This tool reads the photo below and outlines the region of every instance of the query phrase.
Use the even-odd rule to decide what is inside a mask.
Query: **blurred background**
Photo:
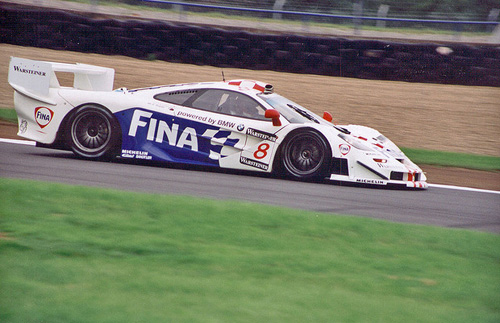
[[[94,13],[99,13],[98,6],[129,8],[129,10],[141,10],[148,8],[163,9],[167,13],[202,14],[209,17],[243,18],[258,18],[298,22],[309,24],[335,25],[340,28],[348,28],[376,30],[409,28],[427,32],[452,32],[456,34],[471,32],[491,34],[498,25],[500,10],[500,0],[444,0],[440,1],[432,0],[413,1],[409,0],[306,0],[265,0],[261,1],[247,0],[235,1],[223,0],[175,1],[153,0],[84,0],[70,1],[48,0],[13,0],[6,2],[30,4],[38,6],[69,6],[63,2],[92,5]]]

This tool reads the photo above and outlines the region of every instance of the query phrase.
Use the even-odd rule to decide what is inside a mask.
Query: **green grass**
[[[391,223],[369,219],[316,213],[240,202],[225,202],[187,197],[142,194],[1,178],[0,183],[0,322],[327,322],[498,322],[500,318],[500,236],[487,233]]]
[[[7,122],[17,123],[17,117],[16,113],[14,109],[6,108],[0,108],[0,120],[9,121]]]
[[[500,157],[479,155],[475,154],[470,154],[438,151],[418,149],[404,148],[403,151],[412,161],[419,165],[423,164],[447,167],[457,167],[488,171],[500,171]]]

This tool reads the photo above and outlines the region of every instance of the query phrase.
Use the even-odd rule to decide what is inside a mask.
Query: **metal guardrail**
[[[298,16],[306,18],[314,17],[321,18],[343,19],[356,20],[396,22],[421,23],[438,24],[448,24],[457,26],[460,25],[489,25],[494,26],[500,24],[498,21],[474,21],[452,20],[430,19],[399,18],[377,17],[372,17],[352,15],[341,15],[321,13],[303,12],[282,10],[264,9],[245,8],[239,7],[232,7],[213,5],[189,3],[176,1],[156,0],[139,0],[145,2],[166,4],[175,5],[183,7],[203,8],[207,9],[226,10],[238,12],[264,13],[273,14],[277,14]]]

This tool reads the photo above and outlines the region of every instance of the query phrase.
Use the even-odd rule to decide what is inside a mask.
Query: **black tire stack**
[[[500,86],[500,47],[491,45],[435,44],[413,44],[368,40],[354,40],[338,38],[289,35],[261,34],[190,25],[178,24],[159,21],[99,19],[57,10],[42,10],[1,3],[0,8],[0,43],[91,53],[123,55],[143,59],[157,59],[172,62],[252,69],[384,80],[489,86]],[[437,50],[440,46],[451,48],[450,54],[440,54]]]

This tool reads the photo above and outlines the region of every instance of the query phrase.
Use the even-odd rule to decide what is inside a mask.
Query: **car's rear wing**
[[[8,82],[16,91],[33,98],[51,104],[55,104],[49,95],[49,88],[61,88],[56,72],[74,73],[73,88],[75,89],[93,91],[113,91],[114,69],[84,64],[70,64],[32,60],[21,58],[11,57],[9,69]]]

